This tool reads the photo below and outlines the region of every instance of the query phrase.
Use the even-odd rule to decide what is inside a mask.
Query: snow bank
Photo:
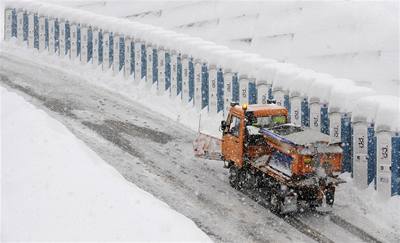
[[[44,111],[38,110],[19,96],[0,87],[1,95],[2,179],[2,225],[2,240],[12,241],[134,241],[210,241],[210,239],[190,220],[171,209],[165,204],[127,181],[117,172],[100,158],[82,142],[78,140],[61,124],[48,116]]]
[[[353,105],[353,115],[354,119],[359,119],[364,120],[369,123],[375,123],[376,129],[379,130],[388,130],[398,132],[400,132],[400,97],[385,95],[387,96],[379,95],[372,95],[370,96],[362,97],[355,101]]]
[[[380,227],[383,229],[378,234],[384,234],[384,239],[396,237],[400,231],[400,212],[399,208],[400,202],[400,196],[394,196],[387,200],[380,197],[374,187],[373,183],[366,189],[361,190],[356,187],[350,173],[345,173],[339,176],[347,182],[337,187],[335,203],[335,212],[350,222],[367,229],[375,231]],[[375,223],[372,225],[367,225],[371,222]],[[354,215],[361,215],[358,217],[354,217]],[[363,218],[369,219],[364,221]],[[373,227],[373,229],[369,229],[369,228]]]
[[[230,70],[250,79],[256,79],[256,83],[263,83],[272,84],[274,90],[281,90],[288,91],[291,96],[303,96],[313,100],[328,104],[330,110],[337,110],[341,112],[357,112],[355,106],[360,98],[377,95],[375,91],[370,88],[356,85],[354,81],[346,79],[338,79],[328,74],[315,72],[311,70],[304,69],[289,63],[280,63],[274,60],[263,58],[257,54],[233,50],[210,41],[206,41],[201,38],[179,33],[150,25],[119,18],[103,16],[86,11],[44,3],[28,1],[13,1],[6,3],[6,7],[23,8],[56,17],[61,17],[76,23],[83,23],[96,25],[104,30],[131,36],[155,47],[162,46],[170,50],[175,50],[201,61],[216,65],[225,69]],[[394,106],[389,104],[388,107],[377,104],[372,106],[377,107],[375,120],[382,126],[398,130],[398,101],[394,101]],[[378,114],[391,114],[384,116],[378,116]],[[387,100],[393,100],[387,96]]]

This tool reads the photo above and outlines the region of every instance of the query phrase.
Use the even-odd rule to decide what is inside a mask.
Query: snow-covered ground
[[[43,111],[37,109],[18,95],[0,87],[1,95],[1,157],[2,168],[1,177],[2,188],[1,203],[1,241],[54,241],[58,240],[69,241],[170,241],[210,241],[207,235],[198,228],[192,221],[173,210],[167,205],[123,178],[117,171],[73,135],[64,125],[50,117]]]
[[[380,94],[388,94],[400,96],[399,49],[399,28],[400,16],[399,1],[239,1],[150,1],[104,0],[100,1],[44,0],[103,14],[124,18],[163,27],[196,36],[234,48],[258,53],[265,57],[293,63],[305,68],[309,68],[319,72],[326,72],[338,78],[347,78],[352,79],[358,84],[372,88]]]
[[[78,75],[88,81],[91,85],[106,88],[112,91],[123,95],[134,102],[138,102],[145,108],[164,115],[192,130],[197,130],[199,117],[190,107],[181,105],[179,99],[171,100],[167,94],[163,96],[157,96],[155,87],[149,90],[144,84],[134,85],[133,80],[125,80],[122,75],[113,76],[111,72],[104,73],[100,70],[96,69],[90,65],[86,65],[82,66],[79,62],[73,63],[68,59],[64,59],[44,53],[40,54],[35,50],[20,47],[13,42],[0,44],[5,54],[20,57],[22,61],[36,60],[41,65],[50,68],[59,69],[69,73],[70,76]],[[348,182],[345,184],[341,184],[338,188],[333,212],[343,218],[380,239],[384,239],[389,242],[397,242],[400,238],[400,229],[398,223],[400,220],[399,208],[400,200],[399,196],[392,197],[389,201],[381,201],[372,187],[365,190],[360,190],[355,187],[349,174],[345,174],[341,176]],[[203,113],[202,124],[218,124],[217,117],[207,117],[206,113]],[[327,230],[329,234],[333,234],[330,229],[324,229],[320,224],[320,219],[304,219],[314,224],[316,229]],[[215,132],[215,127],[207,127]]]
[[[337,189],[335,201],[334,212],[350,222],[364,229],[368,232],[373,232],[377,235],[380,235],[382,239],[386,239],[393,242],[400,241],[400,196],[394,196],[387,200],[381,199],[381,198],[371,184],[367,189],[361,190],[356,187],[350,173],[345,173],[340,176],[347,182],[345,184],[341,184]],[[373,225],[369,222],[374,222],[374,225]]]

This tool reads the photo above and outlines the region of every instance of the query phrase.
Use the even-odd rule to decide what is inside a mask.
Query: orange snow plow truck
[[[240,106],[233,102],[226,120],[221,121],[220,131],[222,132],[222,139],[215,138],[201,133],[194,143],[194,151],[196,156],[211,159],[219,159],[224,161],[224,167],[229,169],[229,181],[232,187],[241,190],[257,191],[258,195],[270,205],[270,209],[278,213],[286,213],[296,211],[300,208],[317,208],[323,204],[332,205],[334,201],[335,187],[343,181],[337,177],[341,171],[342,150],[339,144],[331,144],[328,135],[309,129],[301,127],[288,123],[288,110],[269,101],[267,105],[246,105]]]

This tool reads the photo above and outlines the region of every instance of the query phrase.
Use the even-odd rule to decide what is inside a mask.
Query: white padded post
[[[28,47],[30,48],[34,48],[34,13],[30,12],[28,14]],[[11,32],[10,35],[11,37]]]
[[[317,131],[320,131],[321,125],[321,106],[319,102],[319,99],[313,98],[311,98],[309,102],[310,112],[310,128]]]
[[[133,83],[138,84],[139,84],[141,80],[141,68],[142,64],[141,57],[142,59],[142,54],[141,50],[142,44],[140,40],[136,40],[134,43],[135,59],[134,78],[135,82]]]
[[[249,102],[249,88],[248,90],[249,85],[249,81],[247,75],[240,75],[239,78],[239,99],[240,105],[244,104],[248,104]]]
[[[4,29],[5,27],[4,34],[4,40],[8,41],[11,37],[12,33],[12,9],[6,9],[5,12],[5,24]]]
[[[368,127],[365,119],[358,119],[353,122],[353,176],[355,184],[358,188],[363,189],[367,188],[368,184]]]
[[[228,114],[229,111],[231,106],[230,105],[230,104],[232,100],[232,73],[230,69],[224,69],[224,109],[224,114]]]
[[[279,88],[275,88],[273,90],[273,94],[274,100],[275,100],[277,105],[282,106],[284,106],[284,98],[285,94],[283,90]]]
[[[55,52],[55,19],[53,18],[49,18],[48,21],[48,30],[49,36],[48,49],[49,53],[54,54]]]
[[[292,94],[294,95],[290,98],[291,106],[291,115],[290,113],[291,118],[290,122],[298,126],[301,126],[301,106],[302,98],[298,95],[300,94]]]
[[[59,48],[60,46],[59,54],[62,58],[63,57],[66,55],[66,32],[65,23],[66,23],[64,19],[60,19],[59,22]]]
[[[186,104],[189,102],[189,59],[188,55],[184,54],[183,54],[181,59],[182,67],[182,101],[185,105]]]
[[[130,77],[131,71],[131,37],[127,36],[126,35],[124,41],[125,49],[124,47],[125,51],[124,60],[125,58],[124,65],[124,78],[127,79]]]
[[[99,64],[99,31],[98,27],[93,27],[92,30],[92,37],[93,35],[92,42],[93,47],[92,56],[92,63],[96,68]]]
[[[103,31],[103,56],[102,67],[103,71],[107,71],[110,67],[109,48],[110,48],[109,45],[110,45],[109,38],[110,36],[108,31]]]
[[[162,94],[164,93],[166,88],[165,75],[165,51],[163,47],[159,47],[158,50],[158,90],[158,94]]]
[[[342,114],[337,111],[332,111],[329,113],[329,117],[330,135],[330,143],[341,143],[341,120]]]
[[[43,52],[45,49],[45,17],[42,15],[40,15],[39,18],[39,48],[39,52]]]
[[[149,89],[152,85],[153,79],[153,48],[152,44],[147,44],[146,47],[146,81],[146,85]]]
[[[24,11],[21,9],[20,8],[17,12],[17,39],[19,44],[22,44],[24,40],[23,31],[23,21]]]
[[[119,61],[120,51],[120,34],[115,32],[114,31],[113,40],[113,62],[112,66],[114,75],[119,73],[120,59]]]
[[[200,111],[202,108],[202,92],[201,87],[202,89],[201,74],[202,64],[200,59],[195,59],[194,62],[195,62],[194,67],[194,79],[195,77],[194,84],[194,89],[195,87],[194,94],[195,98],[194,100],[194,104],[197,111]]]
[[[78,55],[77,44],[78,37],[77,32],[77,24],[75,23],[70,23],[70,45],[71,43],[70,50],[70,56],[71,60],[75,60],[76,59]]]
[[[268,96],[268,87],[266,83],[261,81],[257,83],[257,93],[258,91],[257,98],[257,104],[267,104]]]
[[[80,32],[81,34],[81,43],[80,41],[81,47],[81,51],[80,60],[82,64],[86,64],[88,61],[88,26],[85,24],[81,24]]]
[[[209,113],[212,114],[217,114],[218,109],[217,102],[217,69],[216,65],[212,64],[210,64],[209,67],[209,80],[208,78],[209,84]]]
[[[387,130],[376,130],[377,145],[376,158],[377,163],[376,184],[376,188],[381,198],[387,199],[391,197],[391,174],[392,152],[391,133]]]
[[[171,98],[173,98],[174,99],[177,95],[177,60],[178,56],[176,51],[174,50],[173,49],[170,53],[171,71]]]

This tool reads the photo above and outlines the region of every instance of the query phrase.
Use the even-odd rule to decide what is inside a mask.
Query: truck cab
[[[221,151],[225,160],[233,163],[240,168],[243,166],[243,161],[244,157],[258,157],[268,153],[268,147],[264,145],[262,137],[258,138],[255,136],[251,136],[253,140],[248,140],[252,132],[250,125],[256,129],[259,127],[271,127],[282,124],[286,124],[288,120],[288,112],[286,108],[275,104],[259,105],[252,105],[250,106],[246,105],[240,106],[236,103],[233,103],[226,120],[221,122],[222,138]]]

